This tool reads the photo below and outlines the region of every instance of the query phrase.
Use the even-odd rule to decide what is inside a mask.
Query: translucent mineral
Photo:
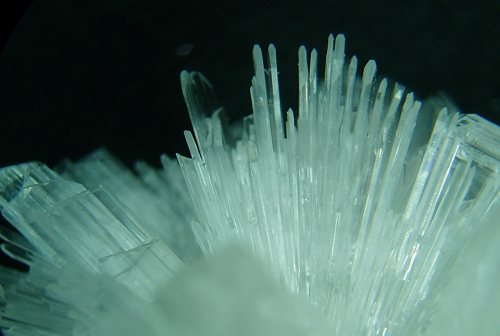
[[[270,45],[265,60],[259,45],[253,49],[255,72],[250,90],[254,114],[243,119],[242,126],[227,126],[222,120],[223,109],[216,105],[211,84],[200,73],[183,71],[180,79],[195,133],[184,132],[192,157],[162,158],[163,170],[138,162],[135,175],[103,148],[76,162],[66,160],[52,169],[36,161],[0,169],[0,210],[16,230],[1,227],[2,251],[29,266],[29,273],[2,267],[0,271],[1,324],[5,335],[383,335],[497,335],[500,328],[500,193],[500,128],[477,115],[462,115],[443,95],[420,102],[400,84],[376,79],[376,63],[370,60],[358,77],[356,56],[346,63],[344,35],[329,36],[325,72],[318,75],[318,55],[314,49],[309,56],[303,46],[299,51],[299,105],[297,113],[281,107],[275,47]]]

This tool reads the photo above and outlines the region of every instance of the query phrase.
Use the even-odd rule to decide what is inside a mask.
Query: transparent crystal
[[[359,78],[357,57],[345,62],[345,38],[329,36],[324,76],[317,73],[318,55],[314,49],[308,57],[305,47],[299,49],[299,102],[297,119],[291,109],[283,114],[280,100],[275,46],[269,46],[266,67],[260,46],[253,47],[255,71],[250,92],[254,113],[243,120],[242,130],[222,124],[223,110],[216,105],[211,84],[200,73],[181,72],[181,83],[195,133],[184,132],[192,157],[177,156],[177,161],[162,156],[163,170],[157,170],[144,163],[137,164],[138,177],[102,148],[76,163],[65,161],[52,170],[35,162],[0,169],[0,208],[19,233],[2,227],[2,251],[30,266],[29,274],[3,268],[0,273],[2,325],[7,335],[237,335],[471,335],[492,335],[499,329],[500,229],[496,220],[500,214],[500,128],[477,115],[463,115],[443,96],[419,102],[399,84],[376,79],[376,63],[369,60]],[[245,249],[251,251],[258,262],[247,255]],[[196,262],[202,256],[208,260]]]

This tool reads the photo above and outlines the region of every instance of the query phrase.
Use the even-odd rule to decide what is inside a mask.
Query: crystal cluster
[[[3,215],[18,231],[2,228],[2,251],[30,266],[28,274],[2,267],[0,281],[3,287],[1,311],[3,331],[8,335],[464,335],[493,335],[500,326],[495,316],[500,312],[500,227],[496,222],[500,212],[500,128],[476,115],[462,115],[444,98],[431,98],[422,103],[400,85],[375,79],[376,63],[370,60],[358,78],[356,57],[345,65],[344,36],[329,37],[324,80],[318,79],[316,50],[308,56],[304,47],[299,49],[299,102],[298,117],[289,109],[284,115],[280,104],[276,50],[270,45],[266,69],[260,47],[253,47],[255,70],[251,88],[253,111],[239,126],[225,126],[209,82],[199,73],[182,72],[181,83],[195,133],[184,132],[192,157],[177,156],[177,160],[162,156],[162,171],[138,162],[136,176],[103,148],[75,163],[66,160],[52,170],[37,161],[0,169],[0,206]]]

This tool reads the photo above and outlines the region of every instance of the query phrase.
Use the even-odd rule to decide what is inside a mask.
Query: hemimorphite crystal
[[[3,269],[0,278],[3,287],[2,324],[7,335],[192,335],[270,335],[294,332],[298,335],[421,335],[494,334],[500,327],[495,317],[500,311],[495,299],[499,290],[500,227],[495,223],[499,213],[500,128],[477,115],[462,115],[444,98],[434,97],[422,103],[400,85],[376,79],[376,62],[369,61],[358,79],[356,57],[346,65],[344,36],[329,37],[324,80],[319,80],[316,50],[308,56],[304,46],[299,49],[299,101],[298,118],[290,109],[283,115],[279,93],[275,46],[269,46],[267,69],[259,46],[253,48],[255,72],[251,88],[253,114],[244,119],[242,130],[228,129],[221,121],[222,109],[215,105],[211,84],[199,73],[182,72],[181,83],[195,133],[185,132],[192,157],[162,158],[164,170],[156,170],[142,163],[137,165],[139,179],[103,149],[78,162],[65,162],[53,170],[34,162],[0,169],[0,205],[3,214],[21,233],[2,230],[4,252],[30,266],[29,274]],[[239,250],[226,250],[227,245],[239,245],[252,252],[265,269]],[[202,255],[210,261],[190,265]]]

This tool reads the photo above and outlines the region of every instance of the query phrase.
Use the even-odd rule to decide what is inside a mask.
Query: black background
[[[42,161],[52,166],[65,156],[75,160],[103,144],[130,165],[139,158],[158,166],[160,153],[188,155],[182,131],[191,128],[178,81],[181,69],[201,71],[215,85],[219,100],[233,120],[251,113],[249,90],[253,69],[251,50],[256,42],[264,48],[271,42],[277,46],[283,109],[297,107],[297,50],[302,43],[310,50],[316,46],[323,60],[329,33],[345,33],[347,40],[347,56],[358,55],[361,65],[371,58],[378,62],[378,76],[388,76],[400,82],[423,98],[438,90],[446,91],[464,112],[480,114],[495,122],[499,123],[500,87],[500,6],[498,2],[478,1],[293,1],[252,1],[62,0],[36,0],[15,29],[0,55],[0,167],[32,160]],[[3,22],[14,22],[24,11],[21,0],[17,13],[10,7],[1,8]],[[192,43],[194,47],[187,56],[176,55],[176,48],[185,43]]]

